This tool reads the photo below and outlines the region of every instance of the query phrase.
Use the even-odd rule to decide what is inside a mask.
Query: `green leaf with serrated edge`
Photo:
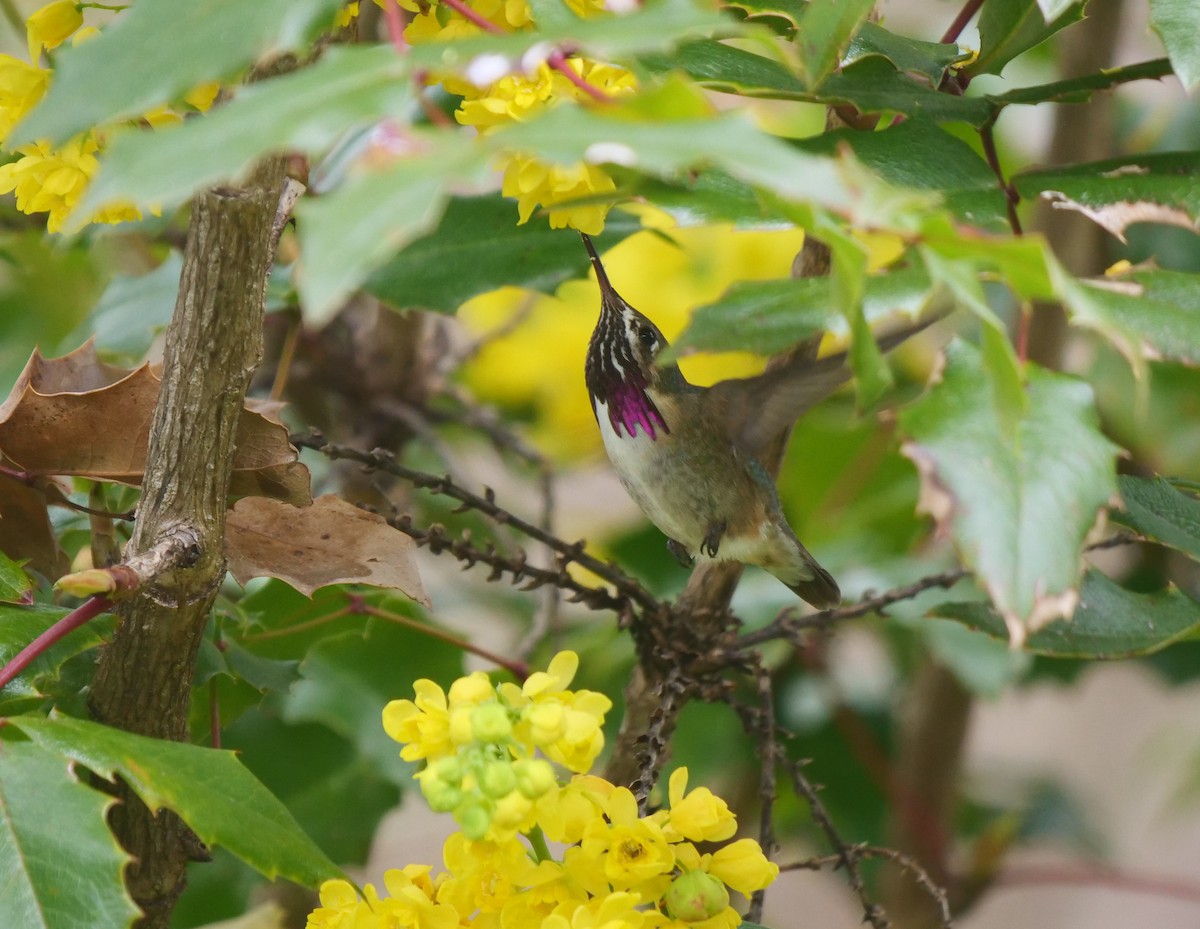
[[[668,213],[682,226],[725,222],[732,223],[741,228],[760,226],[778,227],[782,217],[780,212],[769,207],[753,188],[722,171],[713,169],[679,179],[656,178],[639,175],[626,184],[618,182],[618,192],[622,197],[641,197]],[[614,217],[611,213],[607,223],[612,224]]]
[[[319,61],[298,71],[238,89],[235,97],[199,119],[153,131],[129,131],[115,135],[79,210],[84,214],[112,200],[127,200],[143,206],[154,203],[174,204],[190,197],[195,190],[218,181],[232,179],[270,151],[294,150],[316,156],[331,146],[344,131],[356,126],[403,115],[414,99],[408,61],[389,46],[331,48]]]
[[[1136,371],[1144,371],[1148,347],[1154,359],[1178,361],[1190,365],[1200,365],[1200,276],[1171,271],[1147,270],[1121,276],[1090,281],[1059,281],[1059,289],[1073,322],[1096,330],[1107,338],[1132,361]]]
[[[809,89],[815,90],[838,65],[852,37],[856,34],[874,6],[874,0],[811,0],[800,22],[795,40],[800,52],[800,63]]]
[[[111,615],[105,614],[76,629],[48,648],[0,691],[0,716],[12,712],[43,696],[42,684],[56,676],[60,667],[69,659],[103,643],[111,636],[115,620]],[[68,609],[41,604],[24,606],[0,604],[0,667],[5,664],[30,643],[69,613]]]
[[[1125,507],[1111,511],[1113,521],[1128,527],[1141,535],[1200,559],[1200,501],[1195,496],[1180,491],[1167,479],[1160,477],[1148,479],[1122,475],[1119,479],[1120,494]]]
[[[552,230],[543,218],[537,216],[519,226],[515,201],[497,195],[451,198],[436,230],[413,241],[388,260],[366,282],[365,289],[397,309],[418,308],[451,314],[472,297],[506,286],[516,286],[551,294],[564,280],[586,276],[589,260],[577,234],[568,229]],[[602,251],[641,228],[639,221],[619,212],[608,215],[604,232],[592,239]]]
[[[1192,90],[1200,83],[1200,7],[1192,0],[1149,0],[1150,26],[1161,39],[1174,69],[1185,89]]]
[[[805,84],[782,64],[772,59],[714,41],[701,40],[683,45],[672,56],[647,56],[642,62],[652,70],[663,73],[680,68],[694,79],[709,87],[755,97],[798,100],[831,104],[849,104],[864,112],[894,111],[909,116],[922,115],[938,121],[957,120],[980,126],[994,113],[994,105],[985,99],[940,93],[932,87],[900,72],[887,61],[877,56],[866,57],[826,79],[817,92],[810,92]]]
[[[1007,63],[1027,50],[1040,44],[1065,27],[1083,18],[1083,10],[1086,0],[1069,4],[1063,12],[1048,22],[1036,0],[991,0],[982,6],[979,18],[980,50],[978,58],[964,69],[970,75],[989,73],[999,74]]]
[[[1169,62],[1166,58],[1147,61],[1125,66],[1105,69],[1078,77],[1015,89],[1001,94],[987,95],[987,99],[997,106],[1017,104],[1035,105],[1048,102],[1079,103],[1088,101],[1095,92],[1138,80],[1157,79],[1169,76],[1173,73]]]
[[[899,187],[940,193],[948,209],[960,220],[974,226],[1000,231],[1008,228],[1003,194],[997,188],[995,176],[981,157],[964,142],[945,132],[932,122],[919,118],[905,121],[881,131],[871,132],[843,129],[792,142],[797,147],[812,154],[833,156],[843,147],[848,146],[858,160],[885,181]]]
[[[82,784],[72,774],[66,759],[29,741],[0,740],[0,903],[0,925],[23,929],[60,929],[77,926],[125,927],[141,914],[124,887],[123,870],[131,858],[118,844],[105,823],[106,810],[116,801]]]
[[[33,582],[23,569],[20,563],[11,559],[0,551],[0,603],[23,603],[27,604],[32,600]]]
[[[1072,620],[1057,621],[1029,635],[1022,647],[1036,654],[1059,658],[1100,659],[1121,659],[1150,654],[1200,632],[1200,605],[1173,588],[1151,594],[1137,593],[1122,587],[1098,571],[1089,569],[1083,578],[1079,605]],[[983,603],[946,603],[930,610],[930,615],[957,620],[997,638],[1005,638],[1005,622]]]
[[[970,53],[959,48],[958,44],[930,42],[899,35],[874,22],[865,22],[852,40],[842,63],[844,67],[871,56],[880,56],[887,59],[897,70],[921,76],[933,87],[937,87],[949,66],[970,58]]]
[[[391,739],[382,728],[381,715],[384,707],[391,699],[412,698],[412,681],[423,677],[447,682],[462,671],[462,650],[381,619],[372,619],[364,635],[348,634],[326,639],[313,648],[301,663],[302,679],[286,697],[284,716],[290,721],[319,721],[358,745],[359,750],[381,774],[401,786],[411,783],[412,767],[399,758],[400,745]],[[412,656],[405,662],[397,656]]]
[[[922,479],[922,506],[952,538],[963,560],[977,575],[1004,619],[1014,640],[1059,616],[1070,616],[1077,601],[1077,584],[1082,571],[1081,547],[1100,510],[1116,493],[1115,458],[1118,449],[1099,432],[1091,388],[1084,382],[1029,366],[1027,373],[1028,404],[1012,437],[1005,433],[987,371],[977,348],[957,340],[949,345],[942,380],[900,415],[901,428],[910,438],[903,451],[916,464]]]
[[[302,49],[319,30],[329,27],[340,0],[145,0],[139,0],[117,15],[97,36],[76,46],[63,46],[55,54],[54,80],[45,99],[16,127],[5,143],[11,148],[43,138],[57,144],[95,125],[137,116],[161,104],[177,100],[201,83],[228,80],[257,61]]]
[[[174,310],[183,259],[178,252],[171,252],[158,268],[138,276],[115,275],[88,316],[64,342],[64,346],[80,344],[88,338],[94,338],[97,351],[106,357],[117,356],[132,363],[143,358],[154,340],[170,321]]]
[[[710,351],[745,350],[763,354],[775,354],[825,330],[844,336],[848,330],[836,308],[832,282],[826,277],[737,283],[719,301],[699,308],[673,348]],[[900,269],[883,274],[867,276],[864,280],[862,303],[864,318],[873,323],[897,312],[915,319],[932,307],[942,308],[945,303],[932,291],[928,276],[920,269]]]
[[[770,190],[782,197],[833,207],[847,207],[850,198],[833,160],[804,155],[777,138],[759,130],[744,113],[729,113],[706,118],[663,119],[651,122],[637,117],[637,109],[615,104],[594,112],[577,107],[558,107],[527,123],[515,124],[487,137],[500,148],[530,152],[555,163],[572,164],[582,160],[603,163],[610,160],[654,174],[676,177],[697,166],[715,166],[746,183]]]
[[[8,720],[43,748],[74,760],[109,779],[119,775],[152,810],[170,808],[206,843],[220,845],[269,878],[279,876],[314,889],[324,880],[343,876],[337,866],[304,834],[286,808],[243,766],[234,753],[144,737],[79,719],[58,715],[49,718],[24,716]]]
[[[439,140],[432,153],[406,158],[379,170],[361,174],[325,196],[298,204],[297,213],[301,258],[295,274],[304,317],[310,325],[321,326],[334,316],[343,301],[372,273],[401,248],[436,225],[445,207],[447,184],[483,171],[487,154],[470,139],[458,134]]]
[[[1182,226],[1194,231],[1200,229],[1200,151],[1131,156],[1037,171],[1023,172],[1014,176],[1013,182],[1023,198],[1048,200],[1056,209],[1068,209],[1083,214],[1122,240],[1127,226],[1136,222],[1156,222]]]

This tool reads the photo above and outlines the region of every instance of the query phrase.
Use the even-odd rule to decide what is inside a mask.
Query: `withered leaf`
[[[0,551],[15,561],[27,561],[29,567],[53,582],[66,572],[70,562],[59,546],[51,525],[47,510],[47,499],[44,492],[0,473]]]
[[[34,475],[75,475],[139,485],[145,469],[150,427],[161,379],[147,364],[131,372],[100,363],[90,342],[75,351],[58,359],[44,359],[36,349],[8,398],[0,407],[0,451],[20,468]],[[309,477],[273,408],[267,408],[267,415],[244,409],[239,421],[230,491],[232,495],[267,494],[301,505],[310,503]]]
[[[379,516],[360,509],[333,495],[323,495],[305,508],[262,497],[248,497],[238,501],[228,514],[226,530],[228,569],[240,584],[260,575],[279,578],[309,596],[318,588],[335,583],[360,583],[396,589],[427,606],[429,602],[413,560],[414,542],[390,526]]]

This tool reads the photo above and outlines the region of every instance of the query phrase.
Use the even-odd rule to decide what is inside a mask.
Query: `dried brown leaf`
[[[28,561],[28,566],[52,581],[57,580],[69,569],[69,561],[59,546],[50,522],[47,509],[47,499],[44,492],[0,473],[0,548],[9,558],[19,561]]]
[[[1052,208],[1078,212],[1103,228],[1122,242],[1126,242],[1125,229],[1136,223],[1158,223],[1178,226],[1193,231],[1200,231],[1186,209],[1152,201],[1122,201],[1096,206],[1087,205],[1071,198],[1059,191],[1047,190],[1042,192],[1041,197],[1050,202]]]
[[[36,350],[6,401],[0,407],[0,450],[19,467],[35,475],[75,475],[139,485],[145,468],[150,427],[161,379],[147,364],[131,372],[100,363],[90,343],[59,359],[45,359]],[[303,506],[311,501],[308,472],[289,442],[286,428],[279,422],[277,406],[264,407],[264,413],[243,410],[239,423],[231,484],[231,495],[268,494]]]
[[[228,569],[241,584],[259,575],[279,578],[307,595],[324,586],[339,583],[360,583],[397,589],[427,606],[429,602],[413,560],[414,544],[407,536],[389,526],[379,515],[368,513],[335,496],[325,494],[304,508],[261,497],[249,497],[238,501],[228,514],[226,533]]]

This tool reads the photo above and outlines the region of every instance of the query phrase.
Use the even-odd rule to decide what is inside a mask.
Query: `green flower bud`
[[[449,785],[457,786],[461,785],[463,774],[462,764],[457,756],[447,756],[434,763],[431,767],[433,777]]]
[[[419,779],[421,789],[431,809],[436,812],[450,812],[460,805],[463,799],[463,793],[459,786],[448,783],[436,777],[424,776]]]
[[[668,888],[663,898],[668,914],[674,918],[686,922],[699,922],[720,914],[729,905],[729,893],[724,883],[712,875],[700,870],[686,871],[674,879]]]
[[[557,783],[553,767],[546,761],[540,758],[518,760],[512,766],[515,774],[517,788],[527,799],[536,800],[549,792]]]
[[[512,725],[507,712],[505,708],[495,703],[475,707],[471,712],[471,721],[472,735],[476,741],[494,743],[506,741],[512,736]]]
[[[485,795],[494,799],[503,798],[517,788],[517,776],[513,769],[513,763],[506,761],[496,760],[486,764],[480,776],[480,789]]]
[[[454,816],[465,836],[472,840],[481,840],[486,836],[491,824],[491,808],[476,798],[469,798],[454,811]]]

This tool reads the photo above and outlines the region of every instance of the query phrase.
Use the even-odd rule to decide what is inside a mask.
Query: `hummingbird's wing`
[[[800,345],[789,364],[768,370],[754,377],[721,381],[710,388],[720,400],[729,433],[744,450],[757,457],[764,451],[768,444],[801,415],[831,394],[852,377],[846,353],[842,352],[819,359],[815,358],[819,339]],[[941,319],[946,314],[937,314],[879,337],[876,342],[882,352],[886,352]]]

